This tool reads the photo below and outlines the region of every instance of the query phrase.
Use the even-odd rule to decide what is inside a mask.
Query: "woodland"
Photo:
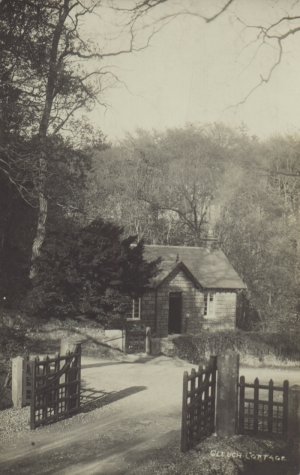
[[[94,172],[90,178],[85,204],[85,219],[95,219],[99,214],[106,219],[121,223],[128,235],[136,235],[148,243],[176,245],[205,245],[206,236],[213,234],[237,271],[248,285],[247,300],[248,309],[244,308],[244,316],[251,319],[263,328],[293,328],[298,319],[299,291],[299,205],[300,179],[298,172],[300,153],[300,136],[276,136],[264,141],[250,135],[244,130],[233,130],[221,124],[212,124],[202,127],[188,126],[183,129],[173,129],[162,133],[139,130],[135,136],[130,136],[117,146],[93,154]]]
[[[207,236],[213,234],[248,287],[240,313],[241,322],[245,327],[269,330],[293,330],[300,320],[300,228],[300,135],[276,136],[263,140],[249,134],[244,126],[235,130],[219,123],[196,125],[162,131],[139,130],[117,143],[112,145],[100,130],[77,111],[90,111],[96,103],[105,102],[105,94],[119,79],[104,59],[145,49],[155,34],[178,15],[197,14],[177,6],[171,15],[159,15],[158,8],[168,1],[135,1],[121,8],[119,2],[107,2],[114,13],[121,16],[122,28],[129,33],[126,47],[107,48],[107,43],[95,44],[86,40],[83,24],[89,16],[102,11],[102,2],[67,0],[1,0],[0,5],[0,292],[3,307],[20,309],[42,317],[57,316],[61,318],[83,314],[102,321],[122,315],[121,296],[140,294],[156,270],[156,263],[146,264],[143,259],[143,242],[177,245],[202,245]],[[258,41],[275,43],[279,53],[266,76],[261,76],[262,82],[268,82],[280,61],[285,40],[298,32],[298,16],[279,19],[275,34],[272,26],[257,26]],[[234,2],[228,1],[212,14],[198,16],[201,21],[208,23],[223,15]],[[156,13],[141,35],[140,23],[151,11]]]

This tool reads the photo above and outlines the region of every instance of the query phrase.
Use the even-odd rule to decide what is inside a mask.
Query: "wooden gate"
[[[145,324],[138,322],[127,322],[125,329],[125,349],[126,353],[134,353],[145,352],[146,336],[146,328]]]
[[[24,361],[23,383],[23,404],[27,406],[30,405],[31,401],[32,385],[32,373],[31,375],[32,370],[32,366],[28,356],[27,356]]]
[[[182,418],[181,441],[181,450],[185,452],[194,447],[202,440],[213,433],[215,429],[216,384],[216,357],[211,357],[207,366],[203,368],[199,367],[198,371],[192,368],[190,376],[186,370],[183,377],[183,395]]]
[[[63,356],[58,355],[53,358],[46,357],[43,361],[37,357],[31,364],[32,387],[31,388],[31,410],[30,425],[32,430],[39,426],[49,424],[65,418],[69,417],[78,411],[80,407],[81,358],[81,344],[75,346],[74,352],[70,352]]]
[[[261,435],[274,437],[285,437],[287,433],[288,411],[288,398],[289,384],[287,380],[283,381],[283,386],[275,386],[271,379],[268,385],[259,384],[259,380],[257,377],[253,384],[245,383],[245,376],[241,376],[239,384],[239,414],[238,429],[240,434]]]

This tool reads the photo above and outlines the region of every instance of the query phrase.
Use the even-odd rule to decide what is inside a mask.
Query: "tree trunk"
[[[39,190],[39,204],[37,222],[37,228],[35,237],[33,242],[32,249],[31,265],[30,274],[30,279],[32,279],[36,276],[37,272],[37,267],[36,263],[38,256],[39,258],[41,248],[45,238],[46,230],[46,226],[48,207],[48,201],[45,195],[45,189],[47,173],[47,160],[43,155],[40,159],[40,163]]]
[[[69,12],[69,0],[65,0],[60,13],[57,24],[54,30],[49,60],[49,67],[47,79],[45,103],[40,123],[38,136],[40,141],[41,149],[41,154],[39,162],[38,197],[38,210],[36,235],[33,242],[32,251],[30,275],[31,280],[37,275],[37,267],[36,263],[37,259],[40,255],[42,246],[46,235],[46,226],[48,210],[48,199],[46,195],[46,189],[48,169],[48,158],[46,155],[45,148],[55,92],[57,77],[59,44],[63,30],[64,24]]]

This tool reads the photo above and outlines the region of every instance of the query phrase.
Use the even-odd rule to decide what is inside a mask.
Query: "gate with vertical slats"
[[[129,354],[134,353],[145,352],[146,336],[146,327],[144,323],[138,322],[127,322],[125,329],[125,351]]]
[[[31,413],[30,422],[31,430],[39,426],[49,424],[68,417],[76,413],[80,407],[81,360],[81,344],[75,346],[74,352],[70,352],[63,356],[58,355],[53,358],[47,357],[43,360],[37,358],[31,362]]]
[[[185,452],[194,447],[202,440],[213,433],[215,429],[215,416],[216,394],[216,357],[211,357],[207,366],[203,368],[199,367],[198,371],[192,369],[190,376],[187,371],[184,372],[183,383],[183,397],[182,418],[181,441],[181,450]]]
[[[32,366],[28,355],[24,360],[23,384],[23,404],[26,405],[30,405],[31,401],[32,381],[32,374],[31,376]]]
[[[245,383],[245,376],[241,376],[239,384],[239,411],[238,430],[240,434],[259,435],[284,438],[287,433],[288,411],[288,396],[289,384],[287,380],[284,381],[282,386],[275,386],[271,379],[268,385],[260,384],[257,377],[253,384]]]

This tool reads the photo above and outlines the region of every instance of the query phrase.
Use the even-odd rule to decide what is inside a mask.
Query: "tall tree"
[[[30,144],[30,150],[23,150],[12,145],[7,146],[7,137],[3,138],[1,145],[4,154],[1,163],[2,170],[15,185],[22,196],[31,202],[37,209],[37,226],[32,248],[31,278],[35,276],[36,270],[35,262],[45,238],[49,199],[47,192],[53,151],[53,136],[65,130],[70,118],[82,107],[91,108],[110,84],[115,82],[117,78],[108,68],[101,64],[103,58],[131,51],[132,32],[129,27],[129,42],[128,47],[106,52],[103,46],[89,40],[85,23],[88,18],[96,18],[102,26],[99,10],[103,6],[101,0],[38,0],[34,2],[27,0],[3,0],[0,4],[0,47],[3,54],[0,60],[3,67],[2,79],[0,120],[5,115],[8,108],[15,109],[11,105],[16,106],[18,111],[25,111],[23,118],[15,113],[12,122],[18,123],[18,134]],[[16,177],[23,166],[31,176],[29,187]]]

